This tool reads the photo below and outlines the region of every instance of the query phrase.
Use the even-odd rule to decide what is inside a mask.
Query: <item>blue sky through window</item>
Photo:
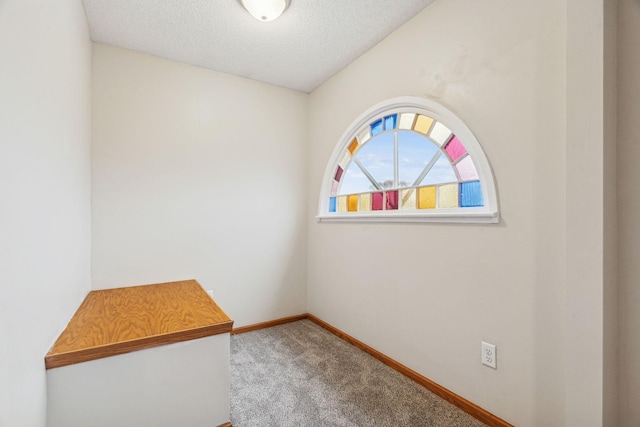
[[[398,131],[398,179],[399,187],[408,187],[412,186],[426,166],[439,151],[439,147],[423,135],[412,131]],[[394,132],[387,132],[379,135],[371,139],[355,153],[355,157],[366,169],[379,184],[388,181],[394,182]],[[347,167],[340,187],[339,194],[351,194],[374,191],[374,187],[371,182],[355,162],[351,161]],[[441,155],[429,173],[419,185],[425,185],[457,181],[455,174],[445,155]]]

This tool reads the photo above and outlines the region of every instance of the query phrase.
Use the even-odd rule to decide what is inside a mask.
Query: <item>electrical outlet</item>
[[[481,358],[482,364],[490,367],[497,370],[496,345],[492,344],[482,341],[481,344]]]

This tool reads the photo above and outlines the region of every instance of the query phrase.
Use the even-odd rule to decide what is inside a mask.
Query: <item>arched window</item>
[[[320,197],[318,219],[322,221],[385,221],[498,222],[499,218],[494,180],[490,166],[478,141],[460,119],[443,106],[425,99],[413,97],[400,97],[378,104],[364,113],[346,130],[335,149],[325,171]]]

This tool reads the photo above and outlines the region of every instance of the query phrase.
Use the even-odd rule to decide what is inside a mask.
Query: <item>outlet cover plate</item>
[[[494,369],[498,369],[497,368],[496,345],[492,344],[482,341],[481,344],[481,358],[482,364],[490,367]]]

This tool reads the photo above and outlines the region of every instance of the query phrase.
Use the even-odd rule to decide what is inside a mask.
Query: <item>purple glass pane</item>
[[[383,192],[374,192],[376,193],[372,193],[372,210],[382,210],[383,208],[384,194]]]
[[[390,191],[386,192],[386,210],[397,210],[398,208],[398,191],[396,190],[394,191]]]
[[[461,181],[467,181],[478,180],[479,176],[473,161],[470,156],[467,156],[463,159],[457,163],[456,167],[458,171]]]
[[[335,177],[335,181],[339,182],[343,174],[343,170],[342,167],[338,166],[337,173],[336,171]]]
[[[467,152],[465,148],[455,135],[450,141],[445,148],[445,150],[448,154],[452,161],[454,162],[462,156]]]

